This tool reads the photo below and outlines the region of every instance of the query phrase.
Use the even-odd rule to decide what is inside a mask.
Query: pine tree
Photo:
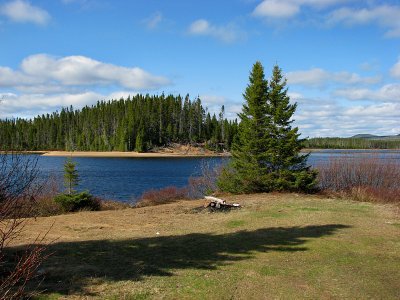
[[[74,188],[78,185],[79,180],[79,176],[78,173],[76,169],[76,163],[71,160],[73,159],[69,158],[68,157],[64,164],[64,181],[67,192],[70,195],[74,194],[75,192]]]
[[[229,169],[225,169],[220,178],[219,183],[221,189],[233,192],[260,192],[265,190],[265,180],[264,176],[267,172],[266,157],[266,153],[268,146],[267,131],[270,121],[267,113],[268,83],[265,79],[264,70],[260,62],[256,62],[250,74],[249,83],[243,96],[246,101],[239,116],[241,120],[239,127],[239,132],[232,148],[232,162]]]
[[[300,139],[300,133],[298,133],[298,127],[292,127],[291,125],[294,121],[292,118],[298,103],[290,104],[290,98],[287,93],[288,91],[286,87],[287,81],[282,74],[282,70],[275,64],[269,84],[268,101],[268,113],[271,117],[271,123],[269,127],[269,146],[267,152],[268,156],[270,179],[271,183],[269,189],[274,190],[303,191],[308,192],[314,190],[316,183],[316,171],[312,171],[307,164],[307,160],[310,154],[304,155],[299,152],[304,146],[304,139]]]
[[[299,152],[303,146],[303,140],[299,139],[298,128],[291,128],[292,116],[296,108],[296,104],[292,105],[287,94],[286,83],[279,68],[275,65],[272,77],[269,83],[265,78],[263,67],[260,62],[256,62],[250,74],[249,82],[244,95],[245,103],[239,116],[241,120],[238,133],[232,145],[232,162],[222,173],[219,179],[219,187],[223,190],[236,193],[267,192],[276,190],[301,191],[310,191],[314,187],[316,174],[306,166],[307,155],[302,156]]]
[[[135,148],[136,151],[139,152],[143,152],[145,151],[144,134],[144,130],[142,127],[136,137]]]

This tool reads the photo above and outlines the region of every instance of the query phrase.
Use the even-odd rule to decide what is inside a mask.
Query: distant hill
[[[400,140],[400,134],[398,135],[380,136],[369,134],[358,134],[351,137],[352,138],[358,138],[374,140]]]

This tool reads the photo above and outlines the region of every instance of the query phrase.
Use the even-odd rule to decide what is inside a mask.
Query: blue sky
[[[371,133],[381,135],[400,134],[400,3],[396,1],[360,0],[231,0],[227,1],[161,0],[134,1],[88,0],[0,0],[0,117],[29,117],[58,110],[63,106],[73,105],[76,109],[103,99],[111,99],[138,93],[190,94],[192,98],[199,96],[213,113],[224,103],[228,118],[234,118],[241,108],[243,92],[247,84],[250,69],[255,61],[262,61],[268,77],[274,64],[278,63],[287,78],[291,99],[299,104],[294,119],[304,136],[349,136],[359,133]]]

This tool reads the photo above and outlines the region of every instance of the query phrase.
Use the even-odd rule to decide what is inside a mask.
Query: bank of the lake
[[[94,157],[71,155],[77,164],[77,169],[80,176],[78,190],[88,190],[93,194],[102,198],[127,202],[132,202],[145,191],[152,189],[158,189],[170,186],[183,187],[187,185],[189,178],[201,175],[203,167],[207,165],[214,166],[229,162],[230,156],[200,156],[170,155],[166,154],[142,157],[135,156],[101,157],[102,153],[97,153]],[[329,150],[325,151],[312,151],[308,161],[312,166],[316,166],[329,160],[346,156],[355,157],[376,157],[383,160],[394,160],[400,163],[400,151],[382,150],[372,152],[368,150]],[[43,178],[54,177],[62,184],[63,178],[63,165],[65,161],[65,156],[36,156],[38,160],[38,166]]]
[[[394,209],[390,206],[295,194],[257,194],[225,197],[228,202],[238,202],[243,205],[242,209],[228,213],[208,213],[195,210],[203,205],[204,200],[186,201],[153,207],[97,212],[82,212],[60,216],[32,219],[13,245],[29,244],[33,238],[52,227],[46,239],[53,242],[48,249],[52,254],[40,268],[42,299],[203,299],[398,299],[400,288],[400,218]]]
[[[210,151],[198,152],[135,152],[129,152],[107,151],[102,152],[96,151],[41,151],[38,153],[42,153],[43,156],[56,157],[104,157],[141,158],[168,158],[175,157],[173,158],[186,157],[228,157],[231,155],[228,153],[219,153]]]

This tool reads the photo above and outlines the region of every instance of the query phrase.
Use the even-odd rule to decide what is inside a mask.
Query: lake
[[[201,167],[205,160],[212,165],[228,162],[229,158],[218,157],[210,158],[93,158],[77,157],[73,159],[77,164],[77,169],[79,173],[80,179],[78,190],[89,190],[92,194],[106,199],[110,199],[127,202],[132,202],[146,190],[162,188],[168,186],[185,187],[190,176],[197,176],[201,174]],[[379,159],[393,159],[400,162],[400,150],[381,150],[372,152],[368,150],[322,150],[320,151],[312,152],[309,158],[309,164],[314,165],[326,161],[330,158],[341,157],[347,155],[356,157],[373,155],[379,157]],[[57,178],[62,182],[64,157],[51,157],[39,156],[38,163],[41,173],[45,176],[53,176]]]

